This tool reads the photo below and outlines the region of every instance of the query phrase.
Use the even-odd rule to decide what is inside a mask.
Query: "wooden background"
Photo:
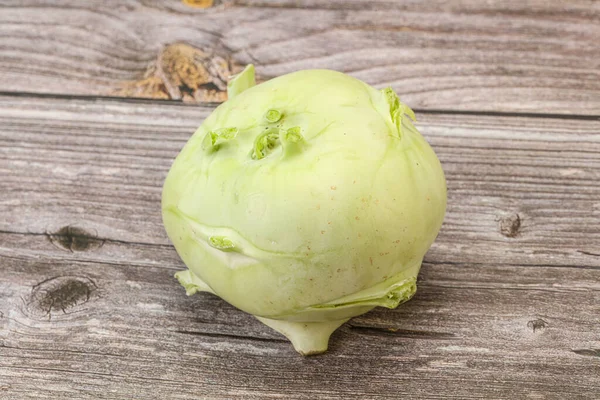
[[[102,1],[0,0],[0,399],[354,399],[600,399],[600,28],[600,1],[512,1],[270,0]],[[417,113],[418,126],[438,154],[448,177],[449,208],[440,236],[425,258],[415,298],[395,310],[379,309],[351,321],[333,335],[328,354],[301,358],[283,337],[210,294],[187,297],[172,275],[184,267],[162,229],[159,203],[162,183],[175,154],[224,95],[226,77],[252,61],[262,80],[303,68],[330,68],[344,71],[380,88],[390,84]]]

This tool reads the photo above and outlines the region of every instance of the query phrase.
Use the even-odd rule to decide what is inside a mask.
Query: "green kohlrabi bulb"
[[[441,166],[433,151],[412,123],[414,114],[390,88],[379,91],[356,79],[341,73],[327,70],[306,70],[285,75],[255,86],[254,68],[249,66],[229,83],[229,100],[218,107],[202,124],[177,157],[165,181],[162,202],[164,226],[179,254],[189,269],[176,275],[189,294],[202,290],[213,293],[288,337],[297,351],[305,355],[325,352],[331,333],[347,320],[379,306],[393,308],[412,297],[416,289],[416,278],[424,255],[434,240],[442,224],[446,205],[446,184]]]

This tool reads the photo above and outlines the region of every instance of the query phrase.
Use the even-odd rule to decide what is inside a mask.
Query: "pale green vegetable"
[[[414,114],[391,89],[379,91],[358,80],[338,72],[323,70],[299,71],[255,86],[254,68],[250,66],[228,84],[229,100],[217,108],[203,123],[176,159],[165,181],[162,204],[164,225],[179,254],[189,269],[176,275],[189,295],[201,290],[213,293],[288,337],[298,352],[306,355],[325,352],[330,334],[348,319],[380,306],[393,308],[415,295],[417,275],[424,255],[434,240],[441,226],[446,207],[446,186],[442,168],[434,152],[412,124]]]

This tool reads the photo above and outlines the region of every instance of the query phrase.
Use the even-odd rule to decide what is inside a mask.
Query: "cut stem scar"
[[[383,93],[387,101],[389,106],[389,110],[392,121],[396,128],[397,135],[398,139],[402,137],[402,128],[403,122],[412,125],[412,122],[409,120],[416,121],[415,115],[412,109],[400,101],[398,96],[391,87],[389,87],[382,90],[382,94]],[[403,118],[406,114],[411,120]]]
[[[262,159],[276,146],[279,139],[279,133],[275,130],[268,130],[257,137],[255,141],[252,154],[252,158],[256,160]]]
[[[202,143],[202,148],[206,150],[211,149],[221,143],[231,140],[235,138],[239,132],[239,129],[235,127],[229,127],[227,128],[220,128],[213,131],[209,131],[205,136]]]
[[[235,244],[229,238],[222,236],[211,236],[208,241],[211,246],[217,249],[225,251],[234,249],[235,248]]]
[[[282,117],[282,113],[279,111],[275,109],[269,109],[265,115],[265,119],[270,123],[274,123],[279,121]]]

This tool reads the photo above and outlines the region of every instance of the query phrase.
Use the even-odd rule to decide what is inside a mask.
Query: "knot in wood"
[[[72,252],[77,252],[86,251],[100,247],[104,244],[104,240],[97,238],[97,234],[86,231],[88,230],[74,226],[71,225],[63,227],[54,233],[48,234],[48,238],[52,244],[59,248]]]
[[[535,333],[538,330],[542,330],[546,328],[548,324],[547,322],[542,319],[534,319],[536,320],[532,320],[528,321],[527,326],[529,328]]]
[[[83,277],[62,276],[48,279],[39,283],[32,288],[32,292],[28,302],[28,310],[35,316],[42,316],[50,318],[56,313],[60,312],[64,314],[69,314],[76,308],[88,302],[92,296],[97,287],[91,279]]]
[[[216,49],[208,48],[198,48],[185,43],[178,42],[169,44],[162,48],[156,59],[148,68],[140,80],[126,83],[121,89],[116,90],[114,94],[122,96],[169,99],[191,102],[222,102],[227,100],[227,84],[229,77],[244,69],[231,59],[230,55],[222,51],[218,55]]]
[[[573,353],[584,356],[596,357],[600,357],[600,349],[575,349],[574,348]]]
[[[214,0],[183,0],[183,3],[188,6],[198,8],[208,8],[213,6],[214,4]]]
[[[500,233],[504,236],[509,238],[513,238],[517,237],[520,233],[521,223],[521,218],[519,214],[515,213],[515,214],[510,215],[500,219],[499,225]]]

